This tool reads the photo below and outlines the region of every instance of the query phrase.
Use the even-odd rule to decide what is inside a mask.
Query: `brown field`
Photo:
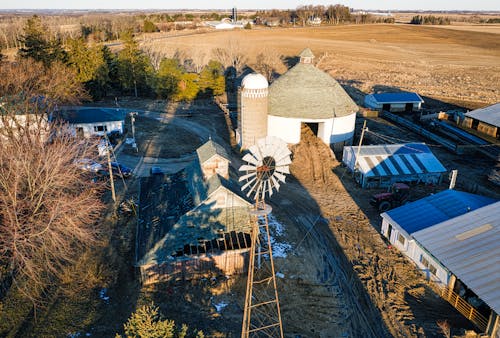
[[[461,24],[446,25],[440,26],[434,26],[437,28],[449,29],[456,30],[472,32],[480,32],[487,33],[500,34],[500,25],[490,24],[486,25],[482,25],[468,24],[465,23]]]
[[[353,25],[313,28],[277,29],[264,29],[212,32],[159,39],[143,42],[141,45],[171,56],[176,49],[188,51],[201,50],[209,52],[214,48],[227,46],[229,42],[237,42],[242,50],[248,55],[250,65],[254,62],[257,54],[272,49],[284,56],[296,56],[304,47],[310,47],[317,56],[326,54],[319,66],[347,86],[348,91],[359,101],[362,97],[360,91],[365,93],[388,87],[416,91],[425,96],[471,108],[477,107],[500,101],[500,40],[498,36],[498,26],[487,27],[481,26],[454,26],[454,29],[445,29],[441,26],[387,25],[375,24],[373,25]],[[280,72],[286,70],[283,66]],[[482,31],[475,31],[474,27]]]

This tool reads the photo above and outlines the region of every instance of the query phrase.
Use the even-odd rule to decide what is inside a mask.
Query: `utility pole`
[[[108,167],[110,179],[111,189],[113,202],[116,204],[116,197],[114,185],[114,180],[111,163],[110,154],[110,149],[109,151],[110,144],[106,136],[106,143],[107,147],[106,151],[108,164]]]
[[[358,159],[360,154],[360,147],[361,147],[364,136],[365,131],[367,128],[366,129],[366,124],[367,122],[365,118],[364,122],[360,139],[357,150],[357,152],[353,169],[353,176],[357,168]]]
[[[139,115],[138,114],[137,112],[130,112],[131,127],[132,131],[133,141],[133,146],[135,149],[137,153],[138,151],[138,150],[135,138],[135,126],[134,124],[135,120],[135,116]]]

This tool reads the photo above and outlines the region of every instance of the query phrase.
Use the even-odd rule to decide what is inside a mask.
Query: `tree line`
[[[427,16],[417,15],[412,17],[410,24],[429,25],[450,25],[452,20],[448,17],[438,16],[429,15]]]
[[[228,17],[229,13],[163,13],[121,13],[117,14],[111,13],[94,13],[75,15],[43,15],[43,21],[47,28],[47,32],[53,38],[57,37],[64,43],[71,38],[83,38],[87,41],[100,42],[106,42],[120,39],[121,35],[129,31],[135,34],[162,31],[179,30],[198,27],[202,21],[215,21]],[[328,24],[385,22],[390,23],[394,22],[394,18],[379,17],[369,14],[353,14],[349,7],[338,4],[326,6],[316,6],[310,5],[300,6],[293,10],[268,10],[258,11],[254,14],[239,14],[237,19],[244,19],[253,21],[258,24],[268,18],[279,18],[282,25],[305,24],[309,16],[319,17]],[[20,40],[26,20],[26,16],[10,15],[2,15],[0,19],[0,47],[7,48],[22,48]]]
[[[27,21],[20,39],[22,45],[17,54],[22,58],[29,58],[42,63],[47,67],[56,61],[63,64],[76,73],[76,78],[85,88],[93,99],[100,99],[111,94],[116,96],[125,95],[188,101],[200,97],[207,97],[221,94],[225,91],[224,70],[223,64],[215,60],[211,60],[197,68],[197,72],[193,71],[193,60],[186,60],[181,64],[178,58],[162,58],[155,69],[149,56],[139,48],[132,32],[127,31],[122,34],[123,49],[115,54],[107,46],[97,43],[88,44],[83,38],[68,38],[64,46],[60,38],[52,38],[46,34],[46,30],[39,17],[34,16]]]

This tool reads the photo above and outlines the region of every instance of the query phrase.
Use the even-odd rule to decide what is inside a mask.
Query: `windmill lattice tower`
[[[248,163],[240,167],[239,171],[247,172],[238,179],[246,182],[242,187],[242,191],[249,189],[247,193],[248,198],[253,195],[255,203],[251,212],[253,224],[251,236],[251,244],[242,331],[242,337],[283,337],[283,331],[272,251],[268,220],[268,216],[272,209],[265,201],[266,194],[271,197],[274,189],[279,190],[280,182],[285,183],[285,174],[289,174],[290,152],[285,142],[280,139],[269,136],[257,141],[257,143],[249,148],[249,152],[242,159]]]

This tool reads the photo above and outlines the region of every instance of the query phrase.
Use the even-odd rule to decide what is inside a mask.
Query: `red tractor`
[[[388,210],[404,204],[408,201],[410,189],[409,186],[403,183],[395,183],[389,188],[388,192],[381,193],[371,196],[370,204],[377,208],[380,212],[384,212]]]

